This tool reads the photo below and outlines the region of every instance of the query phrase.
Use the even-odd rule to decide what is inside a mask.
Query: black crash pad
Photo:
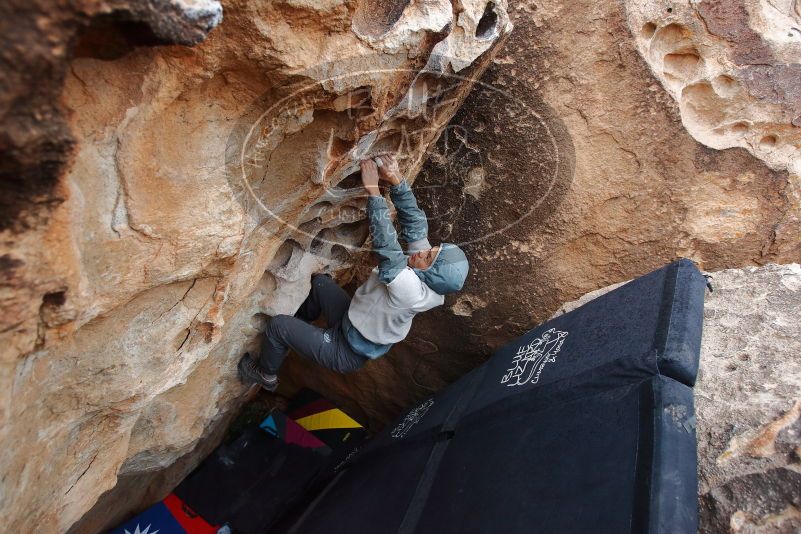
[[[681,260],[640,278],[536,328],[497,351],[488,362],[406,413],[368,444],[331,483],[291,530],[298,533],[403,532],[533,532],[546,533],[625,532],[676,533],[697,531],[695,427],[692,388],[698,371],[705,280],[690,261]]]
[[[289,509],[311,489],[329,464],[328,449],[314,448],[287,442],[283,426],[290,422],[283,414],[274,413],[264,422],[273,421],[274,434],[262,427],[251,427],[231,443],[220,446],[173,491],[176,495],[209,523],[219,525],[227,524],[236,534],[257,534],[269,529]]]

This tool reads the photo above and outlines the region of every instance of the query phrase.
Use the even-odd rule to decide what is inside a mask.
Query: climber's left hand
[[[380,196],[380,191],[378,186],[379,180],[378,168],[375,162],[371,159],[367,159],[360,162],[362,182],[369,195]]]

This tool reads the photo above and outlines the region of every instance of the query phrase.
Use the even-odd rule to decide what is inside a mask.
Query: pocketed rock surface
[[[11,0],[0,5],[0,442],[0,513],[8,530],[94,532],[160,498],[212,448],[247,393],[235,378],[235,362],[245,350],[256,351],[268,316],[294,312],[307,293],[311,272],[331,272],[353,289],[373,265],[364,247],[367,231],[357,161],[365,156],[394,151],[430,218],[432,239],[462,244],[473,267],[463,291],[416,319],[409,339],[358,373],[337,376],[292,355],[281,375],[284,395],[304,385],[317,389],[374,429],[482,362],[499,346],[545,320],[563,304],[593,290],[634,278],[683,255],[712,271],[801,262],[798,93],[799,7],[795,0],[736,0],[728,2],[514,2],[369,0],[188,1],[78,0],[65,4]],[[740,431],[778,428],[773,453],[752,460],[747,439],[735,448],[717,474],[702,471],[704,528],[786,528],[799,506],[779,508],[798,469],[785,444],[797,425],[793,398],[780,389],[741,399],[744,404],[767,402],[748,414],[721,399],[719,420],[731,420],[734,428],[707,438],[716,462]],[[753,349],[772,347],[784,380],[796,379],[797,338],[785,333]],[[768,307],[760,276],[742,277],[740,308]],[[720,362],[739,358],[740,348],[722,345]],[[705,412],[703,377],[698,389],[699,415]],[[736,496],[766,491],[749,505]]]

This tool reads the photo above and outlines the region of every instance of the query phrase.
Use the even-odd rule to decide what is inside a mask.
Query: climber
[[[289,347],[300,355],[337,372],[346,373],[360,369],[367,361],[385,355],[392,345],[404,339],[410,330],[413,316],[445,303],[443,295],[461,290],[468,272],[468,259],[457,245],[445,243],[432,247],[428,240],[428,227],[425,214],[419,207],[408,183],[400,174],[395,157],[381,156],[360,162],[362,182],[368,194],[367,211],[374,252],[378,257],[378,266],[374,268],[366,282],[358,288],[352,299],[326,274],[313,274],[309,295],[294,316],[276,315],[267,327],[260,358],[256,360],[246,353],[238,364],[240,377],[245,383],[258,384],[272,392],[279,386],[277,374]],[[379,190],[379,179],[390,183],[390,196],[397,211],[402,237],[407,243],[408,255],[404,254],[391,220],[387,203]],[[326,330],[310,325],[322,314],[326,320]]]

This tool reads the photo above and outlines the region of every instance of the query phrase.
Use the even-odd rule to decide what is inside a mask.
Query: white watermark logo
[[[535,212],[551,192],[559,173],[559,146],[546,120],[533,108],[504,89],[456,74],[400,68],[365,69],[365,65],[381,65],[380,59],[361,58],[321,65],[295,76],[299,83],[276,88],[258,98],[237,124],[227,143],[225,168],[230,183],[256,224],[270,224],[312,252],[338,245],[351,252],[365,251],[367,232],[366,196],[360,180],[359,161],[388,153],[396,157],[402,174],[414,174],[430,159],[437,167],[437,183],[417,184],[414,191],[444,208],[426,213],[430,220],[448,218],[462,212],[463,205],[476,201],[483,188],[492,187],[493,176],[486,175],[484,156],[476,147],[483,132],[456,124],[442,125],[452,117],[467,87],[487,93],[497,109],[513,110],[519,124],[536,125],[552,166],[535,177],[538,185],[536,197],[518,194],[513,215],[498,224],[490,224],[468,237],[452,241],[461,246],[502,234]],[[408,91],[394,102],[380,91],[389,80],[404,80]]]

